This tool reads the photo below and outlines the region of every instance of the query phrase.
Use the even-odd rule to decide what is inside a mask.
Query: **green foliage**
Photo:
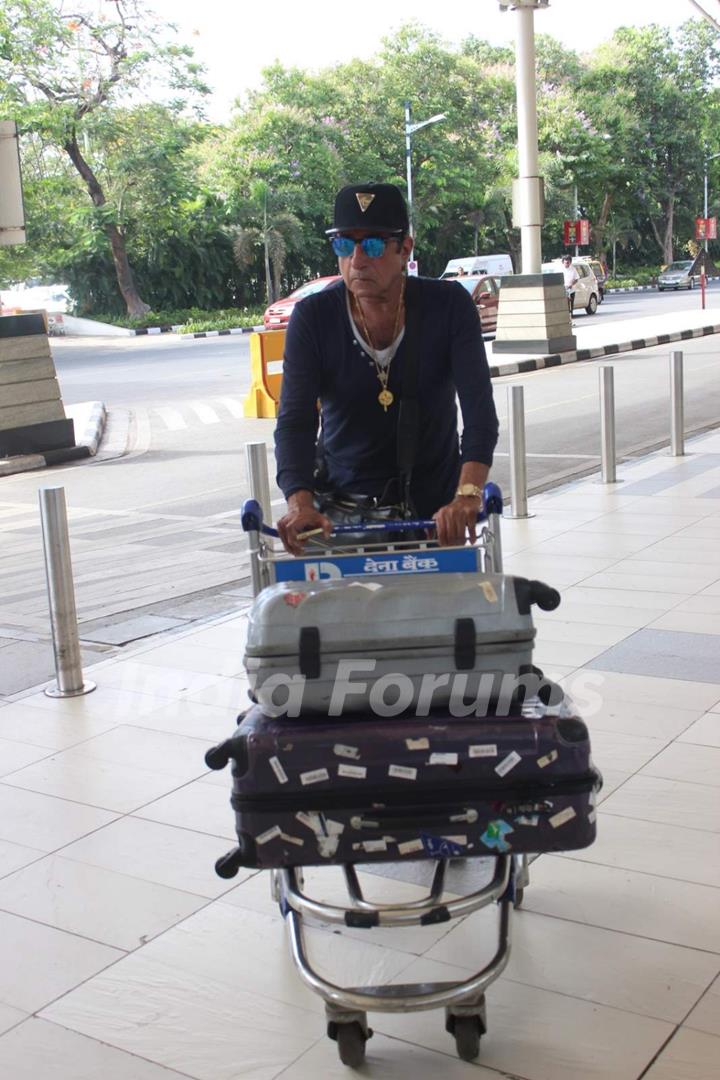
[[[197,307],[182,309],[173,309],[150,311],[141,317],[135,318],[110,312],[94,312],[92,318],[97,321],[133,329],[174,327],[183,333],[194,332],[198,330],[239,328],[262,325],[263,308],[253,308],[208,310]]]
[[[421,128],[412,137],[413,214],[421,273],[439,274],[449,258],[474,252],[510,251],[519,269],[519,231],[512,226],[511,189],[517,170],[514,51],[470,37],[455,48],[415,22],[387,37],[376,56],[309,72],[276,64],[265,70],[263,88],[249,95],[226,126],[209,125],[182,106],[204,90],[188,49],[169,43],[168,28],[156,25],[138,4],[139,33],[104,66],[86,46],[119,41],[114,3],[101,24],[91,0],[78,0],[80,26],[56,17],[61,0],[7,0],[0,13],[0,116],[17,116],[21,123],[29,244],[23,249],[0,249],[0,284],[35,276],[69,283],[81,313],[104,311],[117,318],[125,309],[108,243],[108,229],[117,228],[131,263],[139,292],[155,314],[173,310],[181,323],[219,328],[237,324],[237,310],[253,309],[248,325],[257,323],[267,298],[286,294],[313,276],[335,272],[337,265],[325,237],[335,192],[343,183],[378,178],[405,187],[405,102],[410,101],[413,123],[443,112],[445,120]],[[562,222],[575,214],[574,193],[592,221],[594,249],[637,281],[651,280],[659,263],[684,250],[701,207],[703,159],[720,150],[720,53],[716,31],[695,19],[673,33],[659,26],[619,30],[609,42],[582,56],[544,35],[537,35],[539,151],[547,201],[543,256],[551,259],[562,251]],[[65,151],[74,138],[104,195],[93,200]],[[709,163],[710,213],[720,210],[720,158]],[[162,74],[172,93],[164,104],[148,102],[145,88]],[[51,97],[40,88],[43,77],[51,82]],[[135,9],[134,0],[120,0],[122,10]]]

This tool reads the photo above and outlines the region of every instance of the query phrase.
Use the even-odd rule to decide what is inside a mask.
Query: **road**
[[[272,444],[273,421],[244,419],[241,406],[249,381],[249,337],[239,336],[194,340],[165,335],[156,337],[53,341],[53,352],[65,403],[104,399],[110,412],[109,445],[128,442],[125,455],[0,479],[4,545],[0,560],[0,656],[8,658],[1,641],[21,634],[28,640],[47,636],[47,605],[37,509],[37,488],[47,484],[62,484],[67,495],[81,637],[94,649],[109,648],[238,606],[249,595],[246,546],[237,511],[248,490],[243,443],[258,440]],[[492,476],[508,491],[507,385],[524,385],[529,485],[531,492],[599,467],[598,365],[611,362],[614,367],[618,456],[630,456],[669,439],[667,346],[493,381],[502,432]],[[709,337],[684,343],[686,431],[717,424],[720,417],[719,338]],[[699,305],[699,293],[683,294],[632,293],[610,296],[594,319],[624,318]],[[709,298],[720,314],[720,288],[716,284]],[[283,501],[272,486],[277,509]]]

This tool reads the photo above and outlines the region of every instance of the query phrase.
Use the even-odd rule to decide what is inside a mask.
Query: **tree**
[[[160,36],[170,30],[142,11],[138,0],[112,0],[112,15],[97,13],[97,7],[86,0],[78,0],[71,9],[61,0],[7,0],[0,14],[0,106],[4,115],[16,117],[23,131],[37,134],[67,155],[92,202],[94,220],[109,244],[117,284],[130,315],[141,315],[150,308],[140,297],[129,260],[120,205],[108,197],[107,186],[100,177],[105,129],[114,107],[151,82],[155,86],[165,85],[175,94],[196,96],[206,91],[189,48],[163,42]]]
[[[273,215],[269,210],[270,189],[264,181],[257,181],[252,186],[251,199],[257,209],[260,226],[239,228],[233,243],[234,256],[239,267],[246,268],[254,261],[256,248],[262,248],[267,304],[272,303],[280,294],[280,280],[284,269],[288,248],[300,245],[302,230],[301,222],[291,213],[280,213]]]

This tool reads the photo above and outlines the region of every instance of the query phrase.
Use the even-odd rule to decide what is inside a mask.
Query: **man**
[[[286,550],[299,555],[304,547],[299,534],[315,529],[330,534],[332,522],[315,507],[314,486],[319,399],[322,419],[322,453],[326,488],[374,497],[381,504],[398,475],[397,446],[398,419],[408,361],[405,346],[406,314],[411,322],[410,344],[417,364],[418,439],[409,492],[417,515],[435,520],[439,544],[463,544],[467,530],[474,541],[475,523],[497,439],[498,426],[480,323],[471,295],[453,282],[405,276],[406,263],[413,249],[406,204],[399,189],[392,184],[368,183],[344,187],[336,196],[333,227],[326,231],[338,259],[342,281],[296,304],[287,330],[281,401],[275,436],[278,483],[287,500],[287,512],[277,525]],[[456,394],[463,414],[462,447],[458,437]]]
[[[572,257],[568,253],[562,256],[564,284],[568,301],[569,311],[572,318],[573,312],[575,288],[579,279],[579,275],[576,269],[572,264]]]

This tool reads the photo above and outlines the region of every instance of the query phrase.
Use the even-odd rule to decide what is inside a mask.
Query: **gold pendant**
[[[383,407],[386,412],[388,407],[393,404],[394,398],[394,394],[386,388],[383,388],[378,395],[378,401]]]

